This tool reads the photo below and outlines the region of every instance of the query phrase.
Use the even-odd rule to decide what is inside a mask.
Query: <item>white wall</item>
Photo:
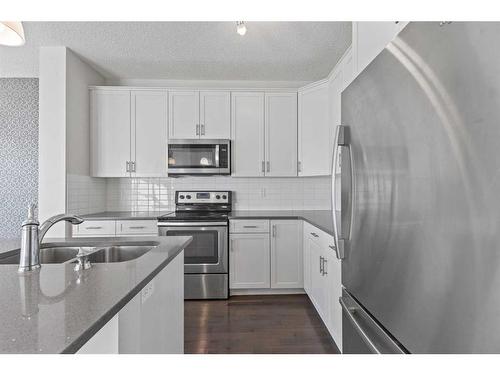
[[[41,222],[53,215],[65,212],[66,208],[66,47],[40,47],[39,76],[39,190],[38,194],[39,218]],[[64,225],[58,225],[49,231],[51,237],[64,237]]]
[[[83,61],[71,50],[67,49],[66,58],[66,141],[68,151],[66,155],[67,165],[66,170],[68,174],[85,175],[90,176],[90,123],[89,96],[88,85],[100,85],[104,84],[104,78],[96,71]]]
[[[88,85],[104,84],[104,78],[82,61],[70,50],[63,46],[40,47],[40,63],[39,76],[40,83],[39,157],[39,220],[44,221],[50,216],[68,211],[69,202],[75,200],[71,191],[67,190],[68,180],[73,180],[77,176],[90,179],[89,174],[89,102]],[[105,194],[105,182],[100,181],[88,186],[95,187],[97,196],[102,197],[100,206],[96,207],[96,211],[104,210]],[[62,223],[55,226],[49,233],[49,237],[61,237],[65,235],[65,225]],[[76,213],[89,213],[84,210]]]

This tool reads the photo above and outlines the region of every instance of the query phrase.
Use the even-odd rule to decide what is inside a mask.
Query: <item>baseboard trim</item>
[[[243,295],[272,295],[295,294],[306,294],[303,288],[292,288],[288,289],[230,289],[230,296]]]

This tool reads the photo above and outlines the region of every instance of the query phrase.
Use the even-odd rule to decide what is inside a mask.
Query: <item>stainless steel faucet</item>
[[[48,219],[40,226],[39,222],[36,220],[34,212],[36,207],[35,205],[30,205],[28,212],[28,219],[22,223],[22,237],[20,255],[20,262],[18,272],[24,272],[31,271],[40,268],[40,246],[43,239],[48,230],[56,223],[62,221],[67,221],[73,224],[81,224],[84,220],[78,216],[69,214],[64,214],[56,215]]]

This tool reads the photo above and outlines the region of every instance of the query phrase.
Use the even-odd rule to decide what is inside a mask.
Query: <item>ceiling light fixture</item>
[[[236,30],[238,34],[242,36],[246,34],[247,29],[244,21],[237,21],[236,24],[237,24],[237,28]]]
[[[21,22],[4,21],[0,21],[0,45],[11,46],[20,46],[25,44],[25,39],[23,27]]]

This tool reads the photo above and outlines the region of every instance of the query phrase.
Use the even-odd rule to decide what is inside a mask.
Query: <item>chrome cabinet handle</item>
[[[325,258],[323,258],[323,271],[322,276],[324,276],[328,274],[327,270],[327,266],[328,260]]]
[[[277,225],[273,224],[272,229],[272,237],[276,237],[276,226]]]
[[[196,124],[196,134],[197,136],[200,135],[200,125],[198,124]]]
[[[321,255],[319,258],[319,270],[320,274],[323,274],[323,258]]]
[[[85,229],[90,230],[95,230],[102,229],[102,226],[88,226],[90,227],[85,227]]]
[[[298,161],[297,164],[297,171],[300,172],[302,171],[301,162],[302,161]]]
[[[254,225],[244,225],[243,228],[258,228],[258,226]]]
[[[130,172],[130,162],[128,161],[126,161],[126,172]]]
[[[135,161],[131,161],[130,164],[130,172],[136,172],[136,163]]]
[[[204,136],[205,134],[205,125],[203,124],[201,124],[201,135]]]
[[[316,237],[316,238],[320,236],[313,232],[309,233],[314,237]]]
[[[262,171],[264,174],[265,170],[265,162],[264,161],[260,162],[262,163]]]
[[[147,227],[143,226],[130,226],[129,229],[144,229]]]
[[[270,172],[270,161],[267,161],[267,172]]]

